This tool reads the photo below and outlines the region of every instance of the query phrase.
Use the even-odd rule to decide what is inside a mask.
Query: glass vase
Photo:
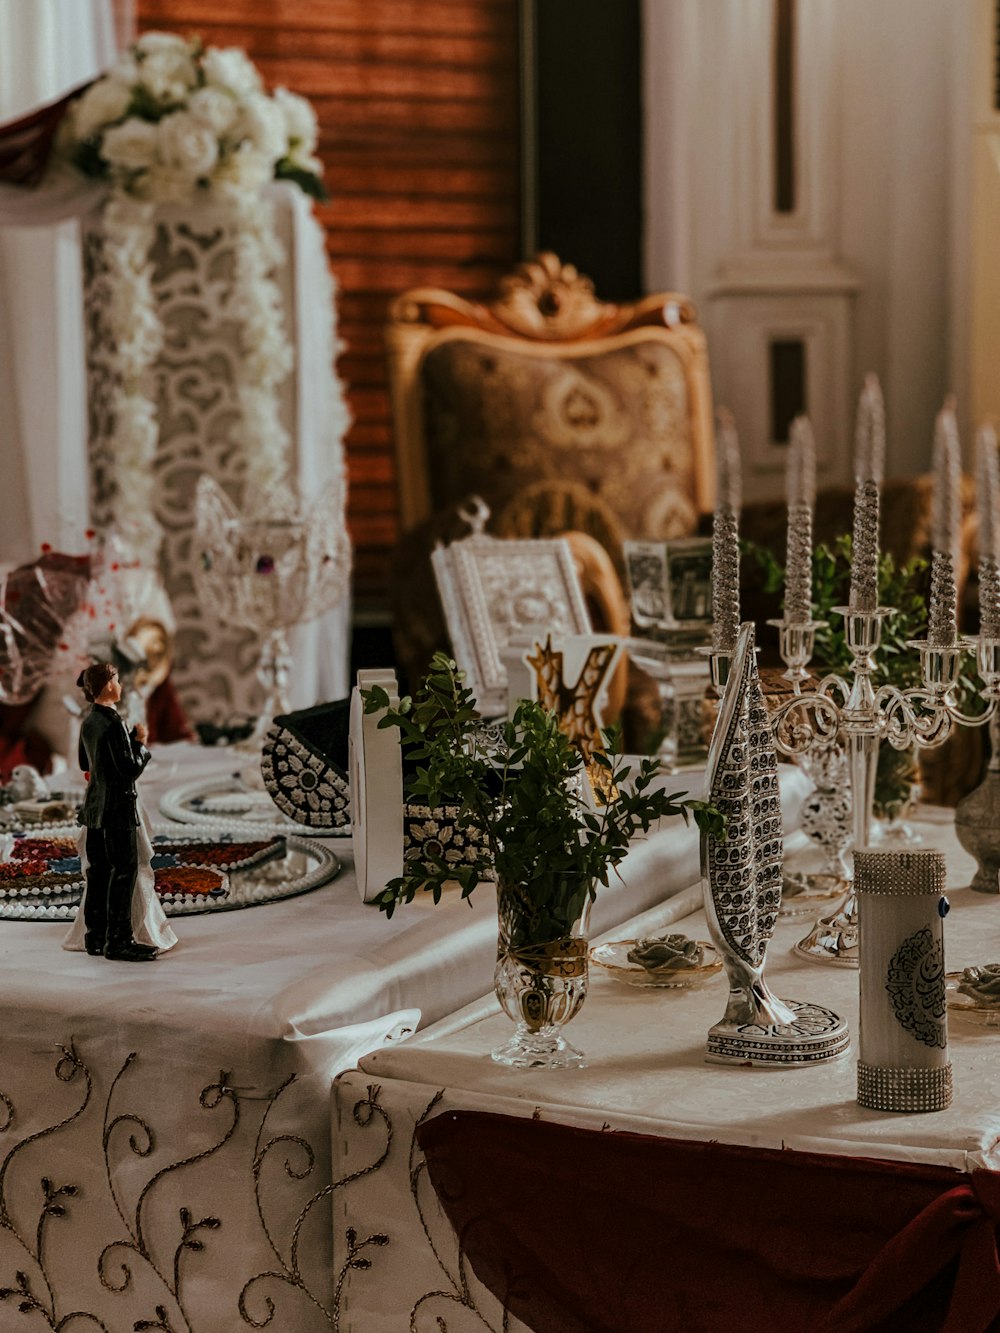
[[[591,901],[590,882],[568,879],[540,884],[498,884],[498,951],[493,985],[502,1009],[516,1024],[513,1036],[492,1051],[494,1061],[518,1068],[582,1068],[586,1063],[583,1053],[568,1042],[561,1031],[581,1008],[588,989],[588,930]]]
[[[802,807],[801,826],[823,858],[819,866],[797,871],[786,856],[781,909],[781,916],[794,916],[814,911],[817,903],[840,897],[849,889],[852,873],[847,857],[853,840],[850,776],[846,753],[841,748],[834,747],[810,752],[801,758],[800,765],[815,785]],[[810,850],[805,856],[810,859],[815,854]]]
[[[872,812],[873,818],[871,844],[875,846],[890,844],[897,846],[922,842],[922,837],[907,821],[918,803],[920,796],[919,769],[916,748],[898,751],[884,743],[880,748]]]

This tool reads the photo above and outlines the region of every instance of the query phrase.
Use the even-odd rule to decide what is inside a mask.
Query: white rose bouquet
[[[321,180],[322,166],[315,154],[318,122],[307,100],[280,87],[268,96],[256,68],[241,49],[204,48],[199,40],[149,31],[73,104],[67,118],[64,143],[71,161],[87,176],[105,180],[135,198],[155,203],[184,202],[200,191],[211,191],[223,197],[254,191],[271,178],[290,180],[315,199],[327,199]]]

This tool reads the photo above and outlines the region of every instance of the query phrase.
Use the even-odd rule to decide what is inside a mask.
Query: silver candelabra
[[[887,683],[876,689],[872,677],[884,619],[894,614],[892,607],[867,610],[838,607],[835,612],[844,617],[847,645],[851,655],[850,680],[836,673],[825,676],[814,691],[803,690],[816,632],[823,622],[797,624],[778,623],[781,654],[794,694],[773,712],[776,749],[791,759],[828,748],[843,738],[848,759],[852,796],[852,819],[855,850],[869,846],[878,749],[883,738],[900,751],[916,744],[927,749],[944,743],[954,726],[983,726],[1000,708],[1000,639],[986,636],[940,644],[925,640],[910,640],[907,646],[919,653],[922,684],[903,690]],[[795,948],[800,955],[815,961],[856,967],[858,963],[857,904],[852,884],[844,897]],[[953,695],[964,653],[975,649],[986,709],[982,714],[970,715],[961,710]]]

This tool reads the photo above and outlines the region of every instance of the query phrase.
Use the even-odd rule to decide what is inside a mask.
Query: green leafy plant
[[[561,730],[556,717],[535,701],[521,701],[512,720],[502,723],[489,739],[484,738],[472,695],[454,661],[439,652],[419,690],[392,708],[385,691],[376,686],[363,694],[366,713],[386,712],[378,726],[399,728],[403,751],[415,767],[407,782],[407,795],[431,806],[459,805],[458,827],[478,833],[482,848],[475,860],[452,865],[441,853],[419,849],[405,864],[403,874],[390,883],[376,901],[387,915],[422,891],[430,891],[437,902],[446,883],[456,881],[467,898],[480,880],[494,876],[520,899],[525,943],[537,943],[561,937],[627,852],[630,839],[667,815],[693,815],[700,829],[723,837],[725,819],[712,807],[653,786],[660,767],[654,760],[642,760],[635,772],[612,750],[616,737],[608,735],[608,752],[595,755],[612,798],[594,805],[585,797],[587,778],[581,756]]]
[[[916,651],[907,647],[908,641],[926,638],[928,615],[927,560],[917,556],[900,566],[890,552],[880,554],[878,579],[879,605],[894,608],[894,614],[884,620],[872,680],[876,689],[887,683],[903,690],[921,685],[920,659]],[[814,669],[847,674],[852,658],[846,643],[844,618],[832,609],[848,604],[853,543],[850,534],[839,537],[831,546],[821,544],[813,551],[813,617],[827,624],[815,634]],[[896,751],[890,744],[881,745],[874,797],[875,813],[881,817],[895,815],[905,804],[919,773],[914,750]],[[762,571],[764,592],[777,593],[785,586],[785,568],[770,550],[752,543],[744,543],[744,552]],[[959,678],[956,695],[965,712],[978,713],[982,707],[975,677],[967,673]]]
[[[879,563],[879,605],[895,608],[895,613],[883,622],[881,640],[872,680],[876,688],[888,682],[903,690],[920,684],[919,657],[905,646],[908,640],[926,637],[927,617],[926,559],[916,557],[900,567],[890,552],[882,552]],[[839,537],[832,546],[820,545],[814,549],[812,561],[813,617],[827,624],[816,632],[814,660],[818,668],[841,672],[849,668],[852,658],[846,643],[844,618],[834,613],[832,608],[848,604],[853,543],[850,534]],[[784,588],[785,569],[778,559],[767,549],[747,542],[743,549],[763,572],[765,592],[774,593]]]

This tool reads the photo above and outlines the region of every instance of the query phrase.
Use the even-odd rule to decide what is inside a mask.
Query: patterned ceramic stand
[[[724,961],[731,987],[725,1017],[709,1030],[706,1054],[708,1062],[769,1067],[807,1066],[834,1058],[849,1049],[847,1022],[831,1009],[809,1002],[774,997],[764,978],[765,955],[781,902],[783,846],[779,788],[773,735],[756,668],[753,624],[745,623],[741,628],[711,743],[706,796],[728,816],[727,835],[723,841],[702,835],[702,870],[709,932]]]
[[[260,774],[265,789],[278,809],[292,821],[306,825],[320,836],[346,830],[351,823],[350,790],[347,771],[349,763],[349,722],[350,700],[344,699],[277,716],[264,737]]]

